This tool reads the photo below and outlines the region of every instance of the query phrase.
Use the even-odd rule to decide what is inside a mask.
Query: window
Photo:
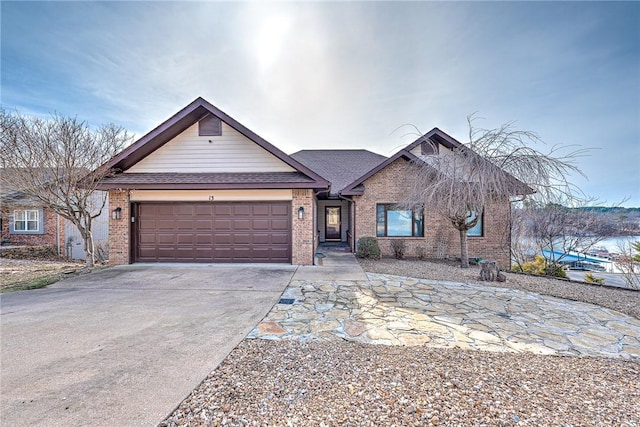
[[[21,232],[19,231],[28,232],[35,232],[39,231],[39,210],[15,210],[14,213],[14,231]]]
[[[483,235],[483,214],[481,213],[479,218],[475,226],[467,231],[467,236],[474,237],[482,237]],[[469,221],[473,221],[477,216],[477,212],[475,211],[469,211],[468,213]]]
[[[217,117],[210,114],[199,121],[199,136],[221,136],[221,120]]]
[[[404,209],[392,204],[377,204],[377,237],[422,237],[424,232],[423,221],[423,214],[422,209]]]

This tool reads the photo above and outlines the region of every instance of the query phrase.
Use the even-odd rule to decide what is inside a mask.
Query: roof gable
[[[380,164],[345,187],[339,194],[345,196],[362,195],[365,190],[363,183],[368,179],[398,159],[403,158],[408,161],[422,162],[421,158],[416,154],[417,150],[423,142],[430,142],[441,145],[451,151],[457,148],[469,149],[451,136],[437,128],[433,128],[432,130],[423,135],[388,159]],[[504,172],[508,177],[516,182],[515,187],[521,186],[520,191],[524,194],[530,194],[535,191],[506,172]]]
[[[144,165],[144,160],[156,152],[156,157],[164,151],[168,151],[171,156],[171,150],[162,148],[166,145],[197,124],[201,120],[211,114],[219,118],[227,128],[237,135],[241,137],[242,141],[252,143],[261,149],[266,151],[267,156],[272,157],[275,163],[287,166],[283,168],[273,167],[262,172],[293,172],[300,173],[308,177],[317,188],[328,188],[328,182],[311,170],[286,154],[205,100],[199,97],[187,106],[118,154],[103,166],[118,172],[125,172],[132,168],[131,172],[160,172],[148,166],[144,167],[133,167],[140,164]],[[233,172],[233,170],[226,171],[209,170],[201,172],[217,173],[222,172]],[[260,172],[256,170],[240,170],[241,173]],[[215,136],[204,136],[212,141]]]
[[[349,184],[345,186],[341,192],[340,190],[340,195],[348,196],[355,195],[362,195],[364,192],[364,188],[362,185],[365,181],[394,162],[399,159],[404,159],[408,161],[419,161],[419,158],[405,149],[402,149],[391,157],[382,162],[372,169]]]

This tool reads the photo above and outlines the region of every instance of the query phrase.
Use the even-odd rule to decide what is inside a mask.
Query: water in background
[[[640,236],[620,236],[616,237],[608,238],[600,242],[599,242],[594,246],[599,247],[603,247],[607,249],[607,251],[615,253],[621,253],[620,245],[628,245],[633,242],[640,241]]]

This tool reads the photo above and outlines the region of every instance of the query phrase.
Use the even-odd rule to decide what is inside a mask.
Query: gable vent
[[[221,136],[221,119],[213,115],[208,115],[199,121],[199,136]]]
[[[431,140],[426,140],[421,143],[421,154],[424,155],[434,155],[439,153],[439,144]]]

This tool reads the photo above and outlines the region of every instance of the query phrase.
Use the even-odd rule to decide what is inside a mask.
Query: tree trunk
[[[459,230],[460,235],[461,255],[461,267],[464,268],[469,268],[468,248],[467,245],[467,229],[463,230]]]
[[[85,261],[86,267],[91,268],[94,266],[95,251],[94,244],[92,234],[89,230],[85,235],[84,242],[85,248]]]

